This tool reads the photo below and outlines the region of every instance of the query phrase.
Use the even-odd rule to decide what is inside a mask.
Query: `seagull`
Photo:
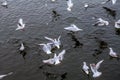
[[[63,29],[74,32],[80,31],[83,31],[83,29],[79,29],[75,24],[72,24],[68,27],[66,27]]]
[[[6,0],[1,4],[2,6],[7,8],[8,4]]]
[[[67,0],[67,6],[68,4],[67,10],[70,11],[71,11],[72,6],[73,8],[73,4],[72,0]]]
[[[112,58],[113,57],[117,58],[118,56],[116,52],[115,53],[111,47],[109,48],[110,50],[109,54]]]
[[[115,4],[117,0],[111,0],[113,5]]]
[[[109,25],[109,22],[108,21],[101,19],[103,18],[98,18],[98,22],[97,20],[96,24],[93,24],[99,26],[104,26],[105,24],[105,26]]]
[[[82,68],[84,72],[88,75],[89,73],[89,68],[86,63],[87,62],[83,62],[83,67]]]
[[[120,29],[120,21],[119,19],[116,23],[115,21],[115,27],[116,29]]]
[[[63,59],[64,55],[66,51],[64,50],[58,54],[58,57],[56,53],[55,52],[54,57],[47,60],[43,60],[43,63],[52,64],[56,65],[60,64]]]
[[[51,46],[52,43],[48,43],[46,44],[39,44],[37,45],[42,45],[43,47],[43,51],[47,54],[51,54],[52,53],[51,50],[52,49]]]
[[[52,2],[55,2],[57,0],[52,0]]]
[[[90,6],[86,3],[84,5],[85,10],[86,9]]]
[[[21,17],[18,22],[16,30],[20,30],[25,28],[25,24],[23,23],[23,19]]]
[[[102,75],[102,72],[99,72],[98,69],[99,69],[101,64],[104,60],[99,61],[95,66],[94,62],[93,64],[90,64],[91,71],[93,72],[93,76],[94,78],[98,77]]]
[[[23,44],[22,42],[21,45],[21,46],[19,50],[22,51],[26,50],[25,49],[24,45]]]
[[[0,79],[4,78],[5,77],[13,74],[13,72],[10,72],[10,73],[2,75],[0,75]]]
[[[58,39],[54,39],[47,37],[44,38],[51,41],[52,41],[53,45],[59,49],[60,49],[61,41],[60,40],[61,36],[59,36]]]

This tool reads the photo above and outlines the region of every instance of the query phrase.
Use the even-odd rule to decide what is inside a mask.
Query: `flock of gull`
[[[57,65],[61,63],[64,59],[64,54],[65,56],[66,51],[65,49],[60,52],[59,55],[57,52],[57,54],[52,52],[53,49],[55,48],[60,49],[62,44],[61,43],[61,35],[57,38],[53,39],[49,37],[45,36],[44,38],[49,41],[47,42],[49,43],[45,43],[37,44],[41,46],[45,54],[46,53],[48,55],[54,54],[55,55],[51,58],[44,60],[43,61],[44,64]],[[96,63],[89,64],[89,65],[88,67],[87,62],[83,62],[83,65],[82,70],[87,74],[85,75],[89,75],[92,70],[93,75],[91,75],[95,78],[98,77],[102,75],[102,73],[103,72],[99,71],[99,69],[102,62],[103,64],[104,60],[100,60],[99,62],[95,64]],[[83,29],[78,28],[75,24],[71,24],[69,27],[65,27],[64,30],[74,33],[75,33],[79,31],[83,31]],[[108,26],[109,24],[109,22],[101,18],[97,18],[97,22],[92,25],[99,26]],[[26,26],[25,23],[24,23],[22,18],[21,17],[18,21],[17,28],[14,30],[24,30],[25,26]],[[114,58],[119,58],[119,55],[115,52],[114,51],[110,46],[109,49],[109,53],[108,55]],[[72,0],[67,0],[67,5],[68,5],[67,9],[68,11],[72,11],[73,4]],[[116,21],[114,26],[117,31],[120,31],[120,20]],[[21,43],[21,45],[19,49],[21,52],[25,50],[25,47],[23,43]],[[108,2],[109,1],[111,1],[113,5],[115,4],[117,0],[110,0],[103,2],[100,4],[104,4]],[[0,79],[1,79],[6,76],[13,74],[13,72],[10,72],[10,73],[2,75],[0,75]],[[7,7],[8,5],[7,1],[4,1],[2,4],[2,6]],[[89,4],[85,3],[84,6],[86,8],[90,7],[89,6]],[[52,0],[52,2],[54,2],[57,0]]]

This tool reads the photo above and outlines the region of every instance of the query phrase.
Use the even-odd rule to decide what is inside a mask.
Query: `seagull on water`
[[[56,65],[60,64],[64,57],[64,55],[66,51],[67,50],[64,50],[58,54],[58,57],[56,53],[55,52],[54,57],[47,60],[43,60],[43,63],[52,64]]]
[[[5,77],[13,74],[13,72],[10,72],[10,73],[2,75],[0,75],[0,79],[4,78]]]
[[[85,3],[84,6],[85,10],[86,9],[89,7],[88,3]]]
[[[118,56],[116,52],[115,53],[111,47],[109,48],[110,50],[109,54],[112,58],[113,57],[117,58]]]
[[[52,0],[52,2],[55,2],[57,0]]]
[[[44,38],[53,42],[50,42],[54,44],[53,45],[59,49],[61,44],[60,38],[62,37],[60,36],[59,35],[58,39],[54,39],[47,37]]]
[[[1,4],[2,6],[7,8],[8,4],[8,2],[6,0]]]
[[[22,51],[26,50],[25,49],[24,45],[25,44],[21,43],[21,46],[19,50]]]
[[[72,24],[68,27],[66,27],[63,29],[74,32],[80,31],[83,31],[83,29],[78,28],[75,24]]]
[[[104,60],[99,61],[95,66],[94,62],[93,64],[90,64],[91,71],[93,72],[93,76],[94,78],[98,77],[102,75],[102,72],[99,72],[98,69],[99,69],[101,64]]]
[[[83,62],[83,66],[82,69],[88,76],[89,72],[89,68],[86,63],[87,62]]]
[[[22,31],[25,27],[25,23],[24,25],[23,20],[21,17],[18,22],[16,30],[21,30],[22,28]]]
[[[103,18],[98,18],[98,21],[93,25],[101,26],[105,26],[109,25],[109,22],[105,20],[101,19]]]
[[[115,22],[115,27],[116,29],[120,29],[120,20],[119,20]]]
[[[71,11],[72,6],[73,8],[73,4],[72,0],[67,0],[67,6],[68,4],[67,10],[70,11]]]
[[[117,0],[111,0],[113,5],[116,4]]]
[[[43,47],[43,51],[47,54],[51,54],[52,53],[51,50],[52,50],[51,45],[52,43],[43,44],[45,43],[41,44],[37,44],[39,45],[42,45]]]

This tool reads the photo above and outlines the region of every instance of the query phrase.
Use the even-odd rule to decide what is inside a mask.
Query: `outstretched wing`
[[[104,60],[99,61],[96,65],[96,69],[99,69],[101,64]]]
[[[51,64],[55,64],[53,63],[55,62],[53,58],[52,59],[44,60],[43,59],[43,63]]]
[[[54,39],[50,38],[45,36],[44,38],[53,42],[54,42]]]
[[[63,60],[64,55],[66,51],[67,50],[63,50],[63,51],[59,53],[58,58],[59,56],[59,60]]]

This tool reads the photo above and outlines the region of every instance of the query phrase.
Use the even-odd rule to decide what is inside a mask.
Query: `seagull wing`
[[[96,69],[99,69],[101,64],[104,60],[99,61],[96,65]]]
[[[50,38],[45,36],[44,38],[53,42],[54,42],[54,39]]]
[[[63,51],[59,53],[58,58],[59,56],[59,60],[63,60],[64,55],[66,51],[67,50],[63,50]]]
[[[75,28],[71,26],[63,28],[66,30],[72,31],[75,31]]]
[[[53,58],[47,60],[43,60],[43,63],[51,64],[55,64],[53,63],[55,62]]]
[[[60,42],[61,34],[58,38],[58,42]]]
[[[21,26],[23,23],[23,19],[21,17],[18,22]]]

